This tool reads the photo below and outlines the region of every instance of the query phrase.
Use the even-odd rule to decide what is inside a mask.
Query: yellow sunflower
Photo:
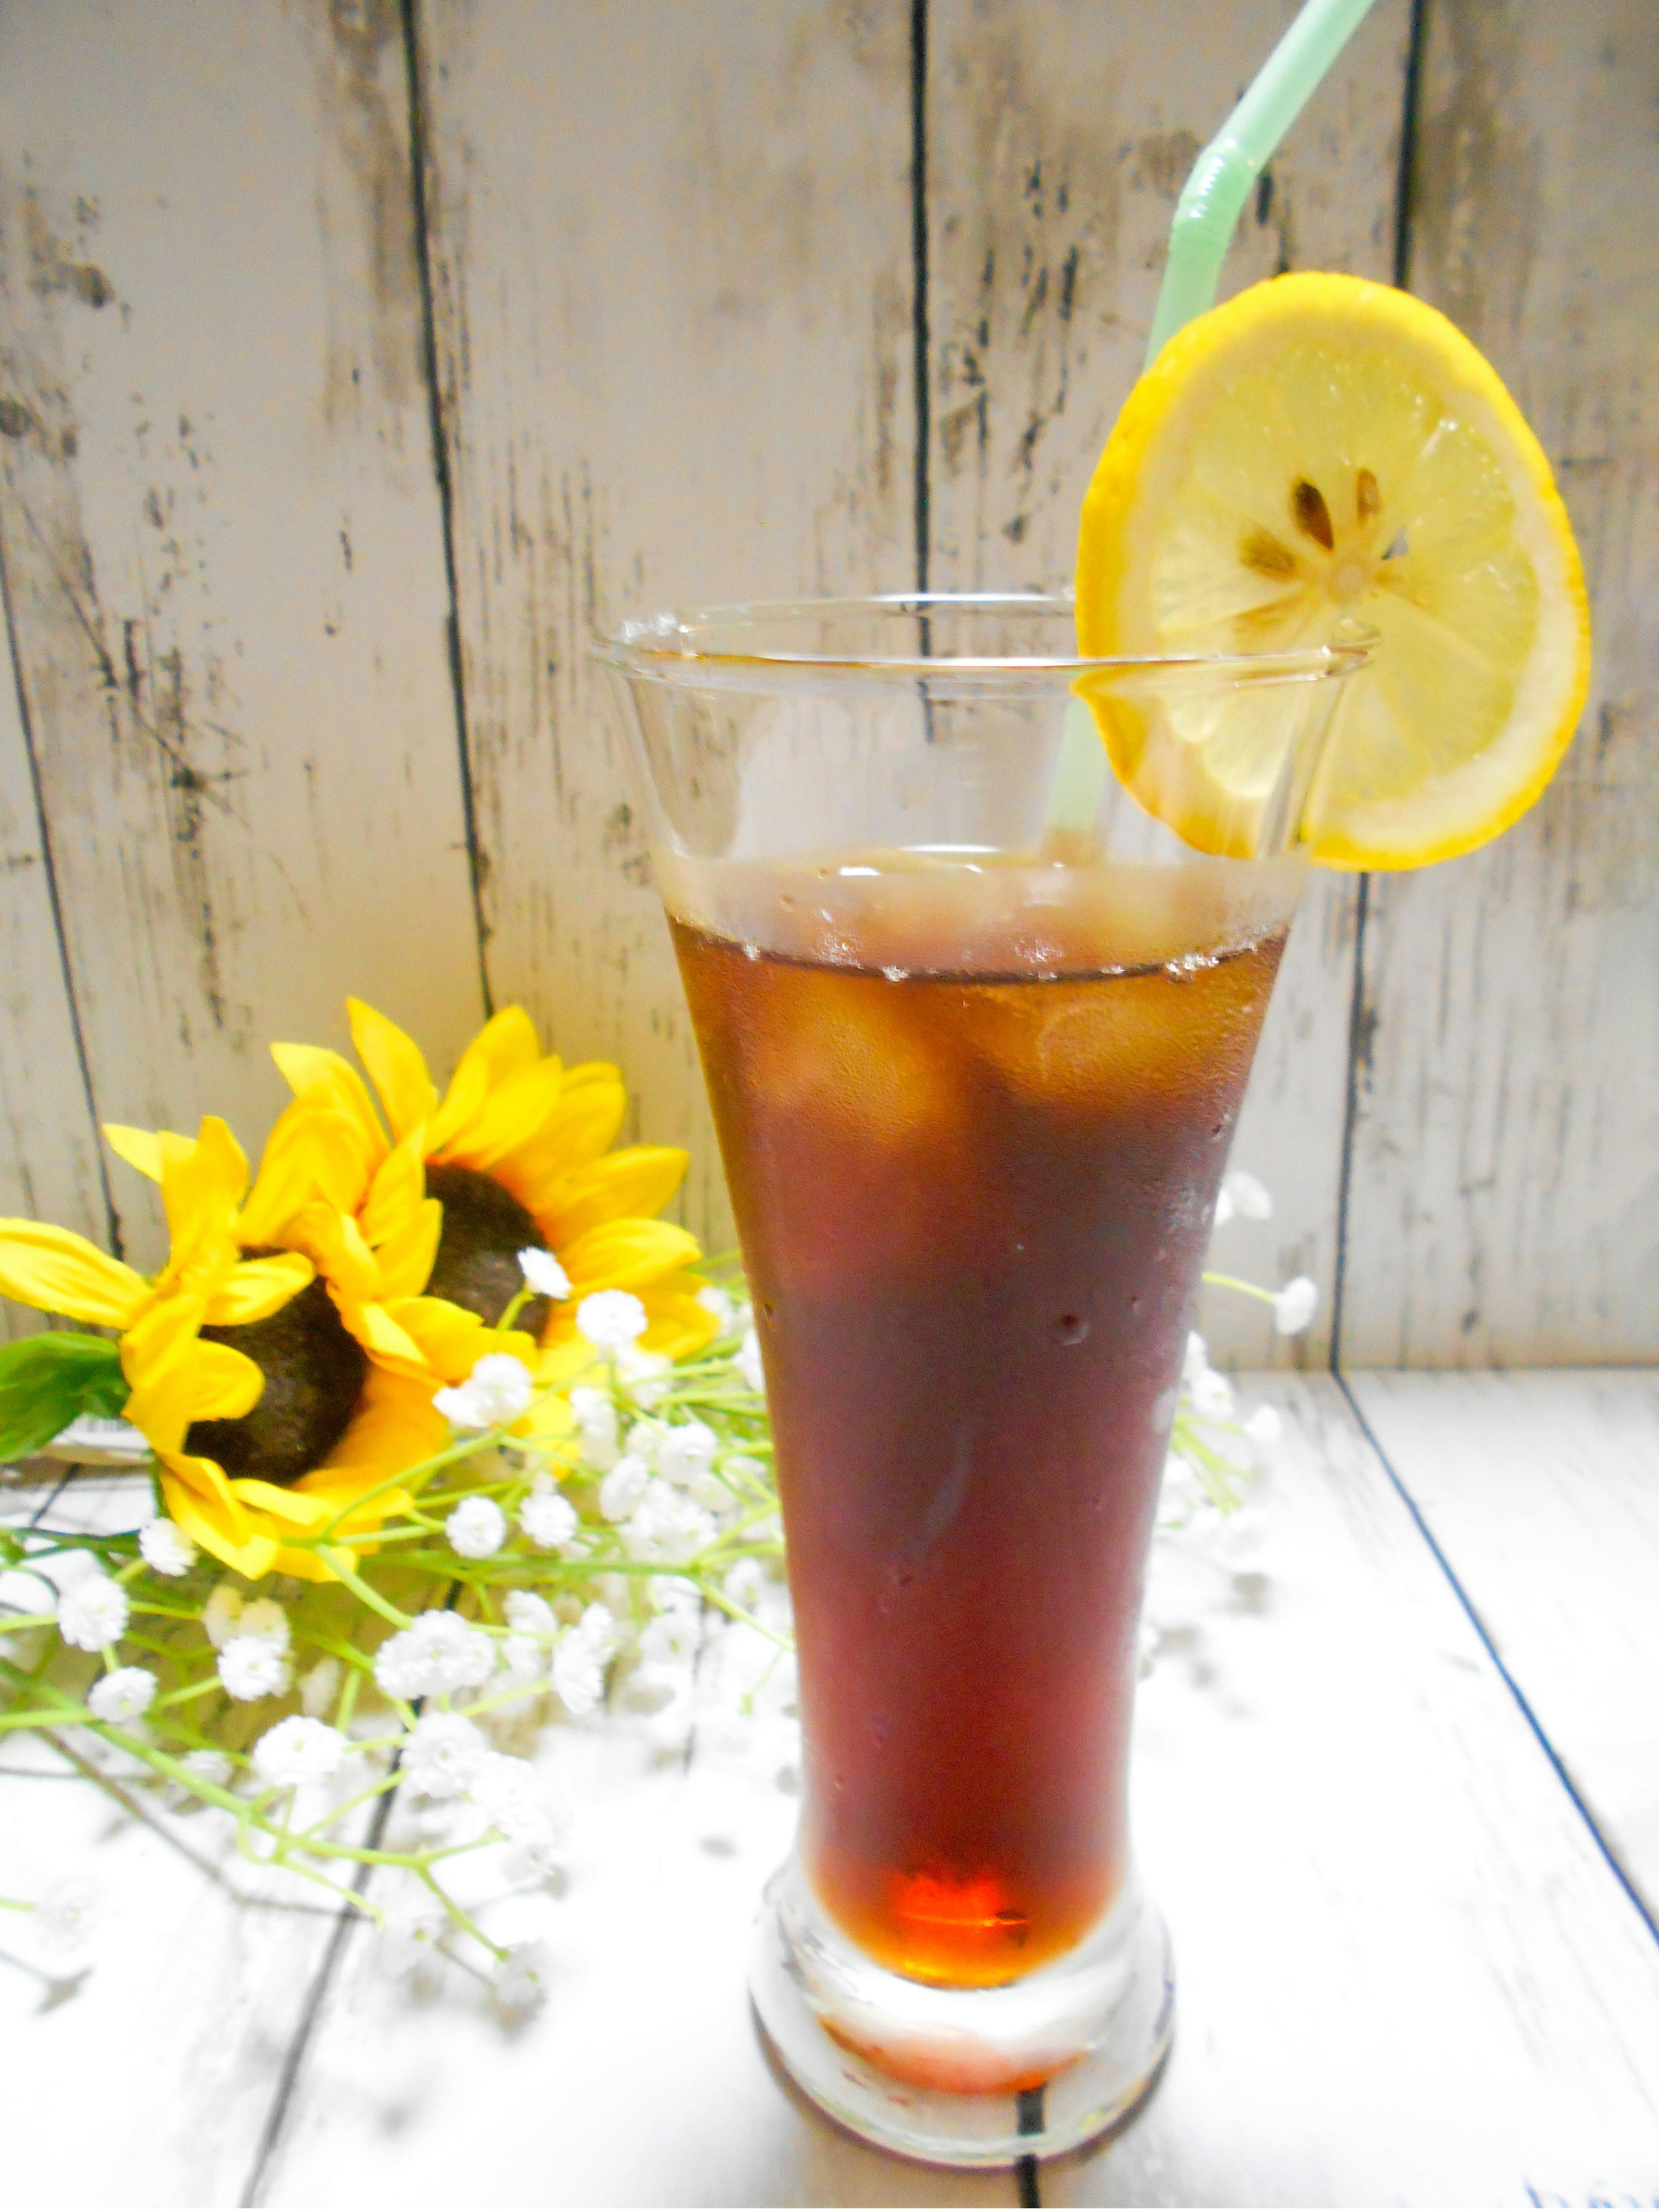
[[[294,1108],[334,1117],[340,1161],[354,1159],[377,1181],[400,1155],[410,1163],[397,1187],[407,1198],[416,1167],[423,1165],[425,1201],[442,1206],[442,1229],[424,1288],[430,1298],[450,1302],[493,1326],[524,1287],[516,1254],[532,1245],[554,1253],[571,1285],[566,1301],[533,1297],[521,1309],[526,1328],[546,1352],[576,1346],[575,1312],[582,1298],[597,1290],[626,1289],[641,1297],[648,1319],[643,1349],[681,1358],[711,1340],[718,1324],[696,1301],[701,1279],[689,1271],[700,1249],[688,1231],[653,1218],[681,1183],[688,1156],[679,1149],[643,1145],[611,1152],[626,1110],[626,1092],[618,1070],[597,1062],[567,1069],[555,1055],[543,1055],[533,1024],[517,1006],[495,1016],[467,1048],[441,1101],[416,1043],[383,1015],[356,1000],[348,1002],[355,1044],[384,1109],[389,1140],[358,1074],[339,1054],[318,1048],[277,1044],[272,1053],[296,1094]],[[383,1300],[385,1322],[400,1329],[408,1289]],[[313,1243],[301,1243],[326,1273],[331,1260]]]
[[[241,1320],[266,1323],[244,1338],[259,1358],[242,1362],[265,1386],[231,1410],[198,1408],[154,1429],[130,1403],[126,1413],[157,1448],[169,1511],[194,1541],[252,1579],[275,1570],[318,1580],[332,1577],[327,1561],[295,1540],[326,1533],[349,1567],[385,1518],[408,1507],[410,1494],[388,1479],[444,1448],[449,1432],[431,1397],[447,1376],[429,1366],[416,1340],[390,1317],[389,1303],[407,1304],[424,1287],[438,1240],[441,1209],[424,1198],[419,1152],[407,1146],[366,1152],[358,1117],[339,1114],[325,1101],[295,1101],[274,1127],[251,1194],[243,1156],[228,1211],[231,1255],[248,1268],[280,1264],[296,1276],[302,1297]],[[118,1154],[163,1186],[188,1139],[111,1124],[105,1132]],[[249,1247],[274,1257],[241,1260]]]
[[[294,1250],[246,1257],[239,1236],[248,1162],[224,1121],[209,1115],[194,1140],[164,1132],[151,1141],[172,1244],[167,1266],[151,1280],[71,1231],[25,1220],[0,1221],[0,1292],[40,1310],[114,1329],[130,1395],[123,1412],[156,1451],[162,1492],[178,1525],[214,1555],[253,1577],[277,1565],[313,1577],[323,1571],[311,1553],[284,1553],[284,1540],[295,1525],[320,1526],[409,1458],[418,1428],[419,1457],[441,1447],[447,1426],[430,1407],[430,1384],[397,1392],[373,1386],[322,1468],[288,1491],[264,1480],[231,1480],[216,1458],[186,1449],[187,1442],[247,1420],[266,1393],[262,1365],[222,1335],[234,1331],[249,1343],[302,1301],[314,1281],[313,1261]],[[393,1493],[373,1504],[377,1521],[402,1501]],[[356,1532],[348,1518],[342,1536]]]

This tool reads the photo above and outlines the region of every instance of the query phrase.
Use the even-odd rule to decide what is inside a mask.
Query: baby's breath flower
[[[492,1990],[496,2004],[509,2014],[525,2014],[537,2009],[545,2000],[550,1964],[545,1944],[531,1941],[513,1947],[497,1967]]]
[[[382,1690],[391,1696],[413,1699],[482,1685],[495,1669],[493,1639],[451,1610],[433,1608],[418,1614],[409,1629],[395,1632],[379,1647],[374,1663],[375,1678]]]
[[[547,1601],[533,1591],[515,1589],[507,1594],[504,1601],[504,1611],[509,1625],[515,1630],[528,1635],[552,1636],[557,1630],[556,1618]]]
[[[530,1761],[507,1754],[489,1751],[480,1762],[469,1784],[467,1796],[505,1838],[513,1842],[551,1844],[559,1823],[551,1801]]]
[[[534,1395],[534,1382],[526,1364],[510,1353],[485,1354],[476,1363],[468,1379],[459,1386],[440,1389],[434,1395],[433,1405],[455,1428],[470,1431],[508,1425],[519,1419],[527,1409]]]
[[[722,1334],[728,1333],[732,1327],[735,1310],[732,1300],[724,1290],[714,1285],[706,1285],[696,1293],[696,1303],[715,1319]]]
[[[711,1470],[720,1444],[714,1431],[701,1420],[694,1419],[672,1428],[661,1442],[657,1455],[658,1471],[663,1478],[678,1486],[690,1489]]]
[[[592,1292],[579,1303],[574,1318],[578,1331],[597,1351],[614,1355],[626,1346],[632,1346],[647,1329],[647,1316],[641,1301],[632,1293],[617,1289]]]
[[[92,1935],[98,1916],[100,1893],[96,1884],[88,1877],[77,1875],[64,1878],[47,1891],[37,1904],[34,1927],[38,1940],[47,1948],[61,1954],[80,1948]]]
[[[150,1522],[139,1530],[139,1544],[142,1555],[154,1571],[169,1578],[186,1574],[197,1556],[196,1547],[173,1521],[161,1516]]]
[[[272,1599],[256,1599],[243,1604],[236,1626],[237,1637],[265,1642],[279,1654],[287,1654],[291,1642],[290,1626],[283,1608]]]
[[[157,1678],[145,1668],[127,1666],[110,1672],[92,1686],[86,1700],[95,1718],[106,1724],[122,1726],[139,1719],[148,1710],[158,1688]]]
[[[578,1525],[574,1507],[549,1483],[538,1485],[520,1508],[519,1517],[521,1528],[532,1543],[545,1550],[556,1550],[569,1540]]]
[[[291,1673],[284,1653],[271,1641],[257,1636],[233,1636],[220,1650],[217,1670],[223,1686],[234,1699],[248,1702],[286,1692]]]
[[[526,1686],[548,1674],[551,1656],[544,1642],[533,1636],[514,1633],[503,1638],[498,1650],[501,1668],[511,1680]]]
[[[203,1609],[202,1617],[204,1627],[210,1641],[216,1649],[222,1649],[237,1633],[243,1602],[240,1593],[229,1583],[222,1581],[213,1590]]]
[[[565,1633],[553,1654],[553,1686],[568,1711],[579,1718],[593,1711],[603,1698],[605,1669],[620,1639],[614,1618],[603,1604],[588,1605],[577,1625]]]
[[[326,1782],[338,1771],[349,1751],[349,1741],[341,1732],[316,1718],[292,1716],[276,1723],[259,1738],[253,1749],[252,1760],[257,1775],[268,1786],[286,1786]]]
[[[424,1713],[404,1744],[401,1761],[402,1772],[416,1790],[433,1799],[447,1800],[465,1796],[484,1759],[490,1755],[488,1741],[475,1723],[464,1716],[445,1712]]]
[[[1233,1391],[1228,1379],[1212,1369],[1206,1367],[1190,1381],[1189,1389],[1194,1410],[1200,1418],[1215,1421],[1227,1420],[1233,1413],[1235,1402]]]
[[[82,1575],[59,1595],[57,1611],[59,1632],[65,1642],[82,1650],[97,1651],[116,1642],[127,1628],[131,1606],[125,1589],[100,1571]]]
[[[1319,1294],[1316,1285],[1307,1276],[1299,1276],[1293,1279],[1282,1288],[1273,1299],[1274,1325],[1278,1334],[1288,1335],[1298,1334],[1309,1326],[1318,1306]]]
[[[608,1473],[620,1455],[617,1409],[609,1394],[592,1386],[580,1385],[569,1391],[568,1402],[578,1425],[583,1464],[596,1474]]]
[[[752,1325],[745,1333],[735,1363],[744,1380],[751,1390],[763,1395],[765,1386],[763,1369],[757,1334]]]
[[[566,1271],[555,1255],[546,1249],[532,1247],[520,1251],[517,1255],[519,1265],[526,1283],[532,1291],[557,1303],[567,1301],[570,1297],[571,1285]]]
[[[500,1550],[507,1537],[507,1520],[498,1503],[489,1498],[477,1495],[463,1499],[448,1516],[445,1529],[453,1549],[462,1557],[477,1559],[490,1557]]]
[[[551,1671],[554,1687],[567,1710],[575,1717],[584,1717],[597,1708],[604,1695],[605,1661],[574,1630],[568,1632],[553,1653]]]
[[[314,1718],[321,1717],[331,1708],[338,1694],[343,1672],[341,1662],[331,1655],[319,1661],[301,1679],[301,1693],[302,1708],[307,1716]]]
[[[647,1486],[636,1509],[623,1526],[623,1539],[631,1557],[682,1565],[712,1542],[717,1531],[713,1517],[664,1480],[653,1479]]]
[[[727,1573],[722,1585],[724,1594],[734,1603],[752,1613],[768,1580],[760,1561],[752,1558],[739,1560]]]
[[[1233,1170],[1224,1177],[1215,1206],[1214,1225],[1220,1228],[1234,1217],[1261,1221],[1272,1218],[1273,1202],[1266,1186],[1255,1176],[1244,1170]]]
[[[187,1753],[179,1764],[196,1779],[214,1787],[223,1788],[230,1782],[234,1771],[232,1760],[225,1753],[213,1749],[196,1749]]]
[[[625,1521],[635,1510],[645,1495],[651,1478],[648,1462],[638,1455],[629,1453],[618,1459],[605,1479],[599,1494],[599,1512],[612,1523]]]
[[[668,1389],[673,1363],[664,1354],[646,1351],[626,1345],[615,1352],[613,1363],[617,1377],[637,1406],[647,1409],[660,1404]]]

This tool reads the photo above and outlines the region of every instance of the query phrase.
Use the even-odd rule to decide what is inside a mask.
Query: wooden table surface
[[[1103,2148],[1044,2164],[1035,2180],[1044,2204],[1659,2203],[1659,1375],[1628,1371],[1259,1378],[1244,1393],[1286,1416],[1276,1469],[1224,1536],[1159,1540],[1148,1613],[1156,1637],[1139,1710],[1134,1794],[1139,1856],[1173,1927],[1180,1991],[1175,2055],[1146,2112]],[[700,1726],[684,1755],[667,1756],[623,1719],[551,1729],[544,1754],[575,1808],[566,1873],[553,1888],[484,1905],[501,1936],[544,1940],[553,1966],[549,2002],[525,2022],[505,2025],[476,1979],[331,1912],[260,1900],[208,1815],[173,1824],[122,1809],[15,1742],[0,1759],[0,1893],[33,1894],[70,1870],[98,1880],[106,1915],[86,1958],[56,1966],[11,1930],[0,1973],[0,2080],[6,2085],[3,2202],[59,2205],[971,2204],[1019,2202],[1016,2175],[957,2176],[888,2159],[841,2136],[777,2079],[754,2037],[743,1982],[746,1936],[760,1883],[786,1847],[796,1809],[788,1722],[766,1711],[748,1725]]]

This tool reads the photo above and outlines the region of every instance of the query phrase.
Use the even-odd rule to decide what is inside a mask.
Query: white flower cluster
[[[460,1714],[440,1711],[423,1714],[404,1744],[401,1769],[409,1784],[423,1796],[441,1802],[459,1801],[471,1804],[503,1838],[527,1850],[534,1859],[548,1862],[562,1833],[563,1816],[531,1761],[495,1750],[475,1721]]]
[[[386,1694],[409,1702],[483,1685],[495,1669],[494,1639],[451,1609],[429,1609],[417,1615],[409,1629],[395,1632],[380,1645],[373,1665],[376,1681]]]
[[[234,1699],[248,1702],[285,1694],[291,1682],[289,1623],[282,1606],[269,1598],[245,1601],[233,1584],[221,1582],[204,1607],[203,1625],[218,1652],[217,1672],[226,1692]]]

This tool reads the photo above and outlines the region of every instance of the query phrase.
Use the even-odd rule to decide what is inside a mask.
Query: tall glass
[[[805,1785],[797,1850],[768,1889],[750,1972],[757,2008],[785,2064],[814,2100],[859,2134],[916,2157],[982,2166],[1068,2147],[1114,2124],[1154,2080],[1171,2027],[1168,1940],[1131,1864],[1126,1780],[1143,1571],[1190,1318],[1228,1145],[1304,871],[1294,830],[1337,694],[1367,647],[1185,662],[1079,661],[1067,601],[932,597],[713,611],[629,626],[603,650],[623,681],[657,878],[673,932],[734,1203],[768,1381],[799,1654]],[[1186,780],[1211,762],[1204,854],[1152,818],[1107,769],[1101,718],[1147,774]]]

